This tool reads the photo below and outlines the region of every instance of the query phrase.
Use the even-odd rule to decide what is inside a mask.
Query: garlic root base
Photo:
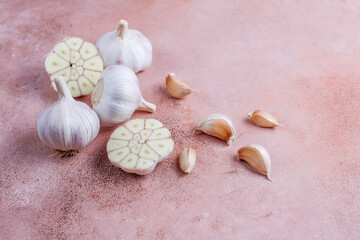
[[[54,154],[54,156],[66,158],[67,157],[71,157],[77,155],[79,152],[79,150],[64,150],[52,149],[52,150]]]

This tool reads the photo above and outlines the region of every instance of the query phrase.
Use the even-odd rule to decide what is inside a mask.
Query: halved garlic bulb
[[[227,142],[227,145],[229,145],[234,141],[235,137],[235,129],[231,120],[227,115],[219,113],[215,113],[209,115],[199,122],[194,131],[194,132],[198,131],[218,138],[223,140]]]
[[[140,32],[136,30],[132,29],[128,29],[128,24],[126,20],[120,20],[118,24],[118,29],[107,33],[102,36],[98,41],[96,45],[100,53],[103,58],[106,67],[113,65],[125,65],[129,67],[136,73],[140,71],[144,70],[150,66],[152,61],[152,46],[149,40]]]
[[[112,164],[129,173],[134,173],[140,175],[144,175],[148,174],[154,170],[157,164],[167,158],[172,153],[174,146],[170,131],[166,128],[165,128],[161,122],[155,119],[134,119],[125,123],[125,125],[117,128],[112,134],[107,144],[108,157]]]
[[[106,68],[103,72],[100,79],[93,92],[91,100],[93,105],[93,109],[98,115],[103,126],[114,126],[130,119],[135,110],[138,110],[150,112],[154,112],[156,108],[154,104],[147,102],[142,96],[139,86],[138,80],[134,72],[129,67],[122,65],[114,65]]]
[[[54,81],[58,90],[59,100],[42,111],[38,118],[37,127],[38,134],[42,142],[49,147],[53,149],[55,154],[59,156],[71,156],[75,154],[80,150],[92,142],[98,134],[100,127],[100,122],[98,117],[94,111],[89,106],[82,102],[76,101],[73,99],[64,79],[60,77],[56,77]]]
[[[65,79],[73,97],[91,94],[103,70],[103,60],[99,55],[96,47],[92,43],[84,41],[83,39],[76,37],[69,37],[55,45],[55,46],[47,56],[45,60],[45,68],[51,79],[53,88],[57,91],[56,85],[54,82],[55,77],[60,76]]]

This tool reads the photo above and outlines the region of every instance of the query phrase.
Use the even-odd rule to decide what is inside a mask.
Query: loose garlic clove
[[[57,91],[56,85],[54,81],[55,77],[60,76],[65,79],[72,96],[75,97],[91,94],[103,70],[103,60],[99,55],[96,47],[91,42],[86,42],[82,39],[77,37],[70,37],[63,40],[63,41],[57,44],[47,56],[45,60],[45,68],[51,79],[53,88]]]
[[[113,65],[125,65],[129,67],[136,73],[140,71],[144,70],[150,66],[152,61],[152,46],[149,40],[140,32],[136,30],[128,28],[128,24],[126,20],[120,20],[118,25],[118,29],[107,33],[102,36],[98,41],[96,45],[100,53],[103,58],[106,67]]]
[[[195,166],[196,158],[196,151],[192,148],[185,148],[182,152],[179,158],[179,164],[181,169],[186,173],[190,173]]]
[[[278,126],[284,126],[278,122],[278,121],[274,116],[267,112],[260,110],[256,110],[254,111],[249,113],[248,116],[252,122],[259,126],[264,127],[270,128]]]
[[[260,145],[256,144],[250,144],[245,146],[244,146],[238,150],[238,156],[239,160],[243,160],[247,162],[254,170],[261,174],[265,175],[271,182],[270,173],[271,162],[269,154],[265,148]]]
[[[124,171],[130,173],[134,173],[140,175],[144,175],[148,174],[154,170],[157,164],[167,158],[172,153],[174,146],[170,131],[166,128],[165,128],[161,122],[155,119],[134,119],[125,123],[125,125],[118,128],[113,132],[107,144],[108,157],[112,164],[120,168]]]
[[[183,98],[188,95],[192,93],[194,91],[196,91],[189,86],[182,80],[177,77],[174,73],[169,73],[166,78],[166,87],[170,95],[174,97],[175,98]]]
[[[129,67],[122,65],[114,65],[106,68],[103,72],[100,79],[93,92],[91,100],[94,111],[98,114],[102,126],[113,126],[126,121],[132,116],[135,110],[138,110],[150,112],[154,112],[157,107],[153,104],[148,102],[143,98],[139,87],[139,83],[136,75]]]
[[[227,145],[229,145],[234,141],[236,132],[235,133],[235,129],[231,120],[227,115],[219,113],[214,113],[216,114],[211,114],[199,122],[197,126],[194,131],[194,132],[198,131],[203,132],[206,134],[216,137],[225,141],[227,141]]]
[[[82,102],[76,101],[73,99],[64,79],[60,77],[55,77],[55,83],[58,90],[59,100],[50,106],[43,110],[38,118],[37,125],[38,134],[42,142],[49,147],[53,149],[54,153],[59,156],[64,157],[75,155],[80,150],[92,142],[98,134],[100,127],[100,122],[98,117],[94,111],[89,106]]]

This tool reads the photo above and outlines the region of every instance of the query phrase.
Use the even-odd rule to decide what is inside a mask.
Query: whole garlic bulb
[[[131,117],[135,110],[140,110],[150,112],[154,112],[156,108],[155,104],[150,103],[143,99],[139,86],[138,80],[134,72],[129,67],[122,65],[113,65],[105,69],[100,77],[100,79],[93,92],[91,100],[94,110],[98,115],[100,119],[101,125],[108,126],[113,126],[126,121]]]
[[[75,101],[73,98],[64,78],[60,77],[56,77],[54,80],[58,92],[59,100],[50,106],[43,110],[38,118],[37,125],[38,134],[42,142],[49,147],[53,149],[55,154],[61,156],[71,156],[77,153],[81,149],[85,147],[93,141],[98,134],[100,127],[100,122],[98,117],[94,111],[89,106],[82,102]]]
[[[128,29],[128,24],[126,20],[120,20],[118,25],[118,29],[111,32],[104,34],[98,41],[96,45],[104,61],[106,67],[113,65],[125,65],[129,67],[136,73],[140,71],[144,70],[150,66],[152,61],[152,46],[149,40],[140,32],[136,30],[132,29]]]

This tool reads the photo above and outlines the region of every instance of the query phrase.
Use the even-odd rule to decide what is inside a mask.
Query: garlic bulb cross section
[[[54,81],[55,77],[60,76],[65,79],[73,97],[77,97],[90,94],[93,90],[103,70],[103,59],[100,57],[96,48],[92,43],[84,41],[83,39],[76,37],[69,37],[58,43],[47,56],[45,60],[45,68],[49,75],[54,89],[57,90],[56,85]]]
[[[155,112],[156,106],[143,99],[140,89],[138,80],[134,72],[129,67],[122,65],[115,65],[109,67],[104,70],[98,83],[95,88],[91,99],[94,111],[97,113],[103,126],[114,126],[130,119],[135,110],[139,110],[151,112]]]
[[[134,119],[125,123],[125,125],[118,128],[113,132],[107,144],[108,157],[112,164],[129,173],[134,173],[140,175],[144,175],[148,174],[154,170],[158,162],[161,162],[169,156],[173,150],[174,146],[170,131],[166,128],[165,128],[161,122],[155,119]]]
[[[103,58],[106,67],[113,65],[125,65],[129,67],[136,73],[140,71],[144,70],[150,66],[152,61],[152,46],[149,40],[140,32],[136,30],[128,28],[128,24],[126,20],[120,20],[118,25],[118,29],[107,33],[102,36],[98,41],[96,45],[100,53]]]
[[[100,127],[100,123],[96,114],[89,106],[82,102],[74,101],[64,79],[60,77],[56,77],[54,81],[58,90],[59,100],[41,112],[38,118],[37,125],[38,135],[43,143],[54,150],[55,154],[62,156],[70,156],[75,154],[79,150],[83,148],[92,142],[98,134]]]

